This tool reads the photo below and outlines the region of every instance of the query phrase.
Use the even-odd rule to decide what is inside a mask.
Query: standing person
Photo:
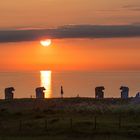
[[[63,98],[63,94],[64,94],[62,85],[61,88],[61,98]]]

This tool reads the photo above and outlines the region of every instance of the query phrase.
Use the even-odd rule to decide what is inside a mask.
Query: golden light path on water
[[[45,98],[51,98],[52,94],[51,85],[51,76],[52,72],[50,71],[40,71],[40,77],[41,83],[41,87],[44,87],[46,89],[45,92]]]

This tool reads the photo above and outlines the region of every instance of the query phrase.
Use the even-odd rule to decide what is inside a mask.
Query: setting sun
[[[45,47],[49,47],[50,46],[52,42],[51,39],[45,39],[47,40],[42,40],[41,39],[40,44]]]

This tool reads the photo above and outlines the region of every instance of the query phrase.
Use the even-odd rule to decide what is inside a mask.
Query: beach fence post
[[[20,120],[19,123],[19,131],[23,130],[22,129],[22,120]]]
[[[95,115],[94,120],[94,130],[98,129],[97,128],[97,117]]]
[[[119,129],[121,129],[122,125],[122,119],[120,115],[119,117]]]
[[[71,117],[70,120],[70,129],[73,130],[73,121]]]
[[[45,130],[48,130],[48,120],[46,118],[45,123]]]

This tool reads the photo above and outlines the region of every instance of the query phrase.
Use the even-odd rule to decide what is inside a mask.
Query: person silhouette
[[[63,87],[61,85],[61,98],[63,98],[64,90],[63,92]]]

